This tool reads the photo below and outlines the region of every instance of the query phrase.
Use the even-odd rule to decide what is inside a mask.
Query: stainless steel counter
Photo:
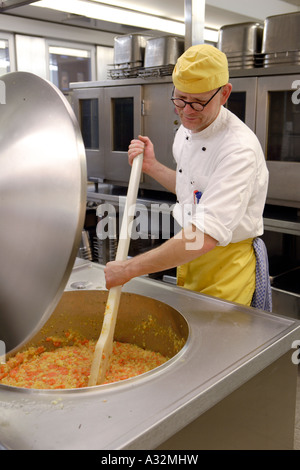
[[[0,443],[7,448],[20,449],[153,449],[162,446],[176,434],[189,429],[196,421],[249,383],[274,364],[278,370],[288,368],[296,378],[297,366],[292,363],[292,342],[300,337],[300,323],[289,319],[201,295],[144,277],[130,281],[123,290],[140,294],[165,302],[178,310],[188,322],[190,331],[187,343],[177,356],[161,367],[143,376],[116,384],[71,391],[22,391],[0,385]],[[70,290],[79,283],[87,289],[104,289],[103,267],[78,259],[65,290]],[[292,379],[281,384],[282,399],[290,402],[294,407],[296,382]],[[272,395],[261,389],[261,393],[269,400],[271,411]],[[288,359],[280,366],[283,356]],[[183,449],[188,447],[180,447],[175,442],[174,447]],[[194,444],[201,448],[201,442]]]
[[[88,203],[90,201],[100,204],[104,202],[114,204],[120,203],[125,205],[125,203],[127,192],[127,186],[116,186],[105,184],[99,184],[96,192],[93,183],[89,182],[88,184],[87,199]],[[173,194],[168,192],[148,190],[140,189],[138,193],[137,201],[139,205],[140,204],[144,205],[147,209],[151,209],[153,204],[169,205],[168,213],[171,214],[172,206],[176,203],[176,198]]]

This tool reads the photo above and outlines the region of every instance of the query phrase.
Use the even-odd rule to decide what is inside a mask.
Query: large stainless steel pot
[[[293,440],[295,398],[297,368],[292,362],[292,342],[299,339],[300,323],[285,318],[202,295],[141,276],[124,285],[124,292],[144,296],[138,298],[143,307],[146,296],[164,303],[181,313],[189,327],[189,338],[181,351],[169,361],[153,371],[135,378],[111,384],[72,390],[28,390],[0,385],[0,443],[7,448],[18,449],[100,449],[124,449],[129,450],[162,448],[167,449],[250,449],[291,448]],[[76,287],[84,287],[90,291],[102,289],[105,283],[102,265],[81,261],[74,269],[66,289],[72,293]],[[89,295],[80,291],[78,297]],[[85,301],[86,309],[93,308]]]
[[[1,89],[4,93],[0,106],[0,239],[1,258],[0,279],[0,340],[4,342],[8,353],[23,344],[38,331],[53,311],[61,296],[73,266],[78,249],[85,215],[86,197],[86,169],[85,152],[78,123],[68,102],[54,85],[30,73],[17,72],[1,76],[0,82]]]
[[[151,298],[131,293],[122,292],[114,337],[116,341],[124,342],[138,345],[139,347],[158,352],[170,359],[176,355],[183,347],[188,337],[188,326],[186,320],[178,311],[166,304]],[[43,345],[48,351],[52,347],[46,339],[49,335],[63,337],[66,330],[72,330],[91,340],[98,340],[101,330],[108,292],[103,290],[93,291],[79,290],[64,293],[54,312],[44,326],[22,349],[26,349],[30,346],[36,346]]]

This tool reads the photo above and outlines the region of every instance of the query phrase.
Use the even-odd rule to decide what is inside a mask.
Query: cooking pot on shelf
[[[146,43],[145,52],[144,67],[154,67],[171,65],[175,65],[179,57],[184,51],[184,40],[180,38],[172,36],[165,36],[161,37],[153,38],[148,39]]]
[[[300,65],[300,55],[299,51],[300,47],[299,31],[300,23],[300,12],[295,12],[291,13],[271,16],[266,18],[264,24],[264,31],[262,49],[263,54],[265,55],[264,62],[264,67],[295,65]]]
[[[118,67],[142,67],[144,60],[145,49],[148,36],[143,35],[139,34],[130,34],[118,36],[114,38],[114,65]]]
[[[228,61],[229,69],[248,69],[262,65],[262,58],[261,54],[262,40],[264,28],[263,24],[255,22],[247,22],[243,23],[226,25],[219,29],[218,48],[226,54]]]

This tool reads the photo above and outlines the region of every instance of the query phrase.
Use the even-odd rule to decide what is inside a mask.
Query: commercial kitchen
[[[300,448],[298,405],[298,348],[300,344],[300,144],[300,0],[250,2],[210,0],[164,0],[148,2],[118,1],[41,1],[5,0],[0,2],[0,236],[1,258],[0,307],[0,362],[31,341],[39,341],[42,330],[64,331],[67,322],[74,323],[88,335],[91,322],[96,340],[101,331],[103,308],[109,294],[105,286],[104,265],[116,257],[131,171],[127,157],[128,143],[141,134],[151,138],[162,163],[175,169],[171,146],[180,124],[172,102],[172,71],[179,56],[191,45],[205,43],[214,45],[227,55],[232,92],[226,106],[256,134],[264,151],[269,172],[269,184],[264,213],[264,240],[268,253],[273,309],[269,312],[190,291],[176,286],[176,268],[133,279],[123,286],[115,333],[119,341],[136,342],[171,356],[166,363],[142,375],[116,383],[64,390],[42,390],[0,385],[0,450],[92,450],[118,451],[139,450],[174,451],[211,449],[290,450]],[[158,246],[178,231],[172,212],[176,197],[143,173],[139,181],[136,205],[139,236],[130,240],[128,256],[132,257]],[[175,335],[181,346],[175,349],[167,331]],[[104,222],[108,228],[110,236],[101,236]]]

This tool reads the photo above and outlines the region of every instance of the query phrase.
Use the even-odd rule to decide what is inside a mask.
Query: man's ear
[[[232,89],[232,84],[230,83],[228,83],[222,87],[221,94],[221,105],[224,105],[227,101],[231,93]]]

